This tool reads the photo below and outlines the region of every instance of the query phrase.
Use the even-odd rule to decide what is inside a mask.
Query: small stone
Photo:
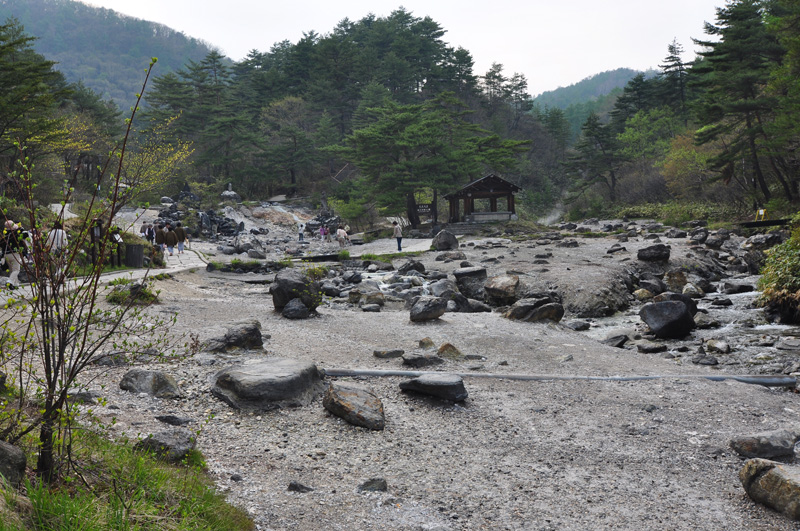
[[[459,360],[464,358],[464,356],[459,349],[450,343],[444,343],[438,350],[438,354],[440,357],[452,360]]]
[[[314,489],[300,483],[296,481],[290,481],[289,485],[287,490],[291,492],[305,493],[313,491]]]
[[[383,478],[372,478],[367,480],[358,486],[358,492],[386,492],[388,489],[387,481]]]
[[[394,349],[392,350],[376,350],[372,353],[376,358],[385,359],[399,358],[406,352],[401,349]]]
[[[431,338],[427,337],[425,337],[419,341],[419,347],[425,349],[435,348],[435,344]]]

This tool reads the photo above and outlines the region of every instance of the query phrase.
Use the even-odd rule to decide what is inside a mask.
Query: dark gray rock
[[[410,317],[411,321],[417,322],[437,319],[443,315],[447,309],[447,301],[442,298],[426,296],[421,296],[415,301],[410,310]]]
[[[448,231],[442,230],[433,238],[432,243],[433,248],[439,251],[453,250],[458,249],[458,241],[455,235]]]
[[[379,304],[365,304],[361,306],[361,308],[362,312],[377,313],[381,311],[382,306]]]
[[[577,248],[579,245],[577,241],[575,240],[569,239],[571,240],[565,240],[561,241],[556,244],[556,247],[563,248]]]
[[[745,293],[751,292],[756,290],[755,286],[748,284],[741,284],[733,282],[725,282],[724,284],[723,293],[727,295]]]
[[[410,260],[400,266],[397,270],[401,275],[405,275],[412,271],[416,271],[420,273],[425,273],[426,269],[424,265],[420,262],[415,260]]]
[[[266,259],[266,255],[263,251],[256,249],[252,249],[252,248],[247,251],[247,253],[248,257],[252,259],[257,259],[262,260]]]
[[[351,424],[373,430],[383,430],[385,425],[385,416],[382,402],[374,393],[362,387],[349,383],[334,382],[330,384],[323,398],[323,406],[330,412]]]
[[[726,240],[727,239],[718,235],[712,234],[707,237],[704,243],[708,248],[713,249],[720,249]]]
[[[782,513],[793,520],[800,520],[800,467],[757,458],[748,460],[739,473],[740,480],[749,497],[755,501]]]
[[[567,327],[573,330],[578,331],[584,331],[590,329],[591,326],[589,322],[581,320],[572,320],[562,323]]]
[[[402,364],[409,367],[416,368],[423,368],[442,364],[446,361],[444,359],[435,354],[431,354],[409,353],[402,356],[403,361]]]
[[[179,417],[175,415],[161,415],[154,418],[159,421],[166,424],[174,426],[182,426],[187,425],[193,422],[193,419],[184,417]]]
[[[383,478],[372,478],[367,480],[358,486],[357,490],[360,492],[385,492],[388,490],[388,486],[387,481]]]
[[[26,456],[24,451],[17,447],[4,441],[0,441],[0,475],[7,482],[14,487],[18,487],[25,475],[26,465]]]
[[[296,298],[289,301],[283,308],[280,314],[285,318],[294,320],[305,319],[309,317],[310,313],[309,309],[304,305],[302,299]]]
[[[439,373],[434,374],[425,374],[411,380],[399,383],[401,389],[405,391],[413,391],[443,399],[457,402],[465,400],[468,396],[461,377],[455,374]]]
[[[637,260],[651,262],[665,262],[669,260],[670,256],[670,247],[663,244],[658,244],[640,249],[637,253]]]
[[[667,345],[651,342],[641,342],[636,345],[638,352],[643,353],[659,353],[668,351]]]
[[[686,305],[692,316],[696,315],[698,310],[696,302],[690,296],[680,293],[676,293],[668,291],[657,295],[653,298],[653,302],[678,301]]]
[[[757,234],[749,238],[742,243],[742,248],[746,250],[765,250],[777,245],[783,241],[783,236],[778,231],[765,234]]]
[[[485,296],[484,285],[487,279],[487,270],[483,267],[469,267],[456,269],[453,273],[460,292],[469,299],[484,300]]]
[[[490,306],[482,301],[474,299],[467,299],[469,304],[471,314],[472,313],[491,312],[492,310]]]
[[[629,339],[628,335],[615,335],[605,339],[601,341],[602,344],[616,348],[623,348]]]
[[[442,279],[429,284],[428,288],[432,296],[447,299],[451,299],[453,295],[460,293],[457,284],[452,280],[446,279]]]
[[[179,463],[184,460],[195,447],[195,436],[191,431],[180,429],[175,430],[165,431],[150,435],[146,438],[138,442],[134,447],[135,450],[142,451],[154,454],[158,458],[170,463]]]
[[[664,339],[680,339],[687,336],[695,326],[695,324],[689,309],[683,301],[665,301],[646,304],[640,311],[639,314],[642,319],[650,328],[657,337]]]
[[[719,364],[719,362],[717,358],[708,354],[704,352],[700,352],[692,357],[691,361],[695,364],[700,365],[711,366],[715,366]]]
[[[175,379],[171,376],[161,371],[150,371],[136,368],[129,371],[124,375],[119,385],[121,389],[131,392],[138,393],[144,393],[159,398],[177,398],[183,396]]]
[[[206,342],[204,349],[211,352],[226,352],[233,349],[259,349],[263,348],[263,337],[261,331],[261,323],[257,320],[248,320],[233,324],[227,331],[223,337],[212,339]]]
[[[687,238],[687,232],[683,230],[675,228],[671,228],[665,232],[665,237],[674,239],[681,238]]]
[[[270,287],[270,293],[273,299],[273,304],[276,310],[282,310],[292,299],[299,298],[310,311],[314,311],[320,303],[322,298],[320,294],[321,290],[320,283],[309,278],[306,273],[300,270],[292,268],[288,268],[280,270],[276,275],[275,280]]]
[[[506,318],[531,322],[536,322],[544,320],[550,320],[558,323],[564,315],[564,308],[560,303],[554,302],[548,297],[530,298],[522,299],[514,303],[510,309],[505,314]]]
[[[443,261],[466,260],[466,255],[462,251],[458,250],[448,251],[438,254],[435,258],[436,261]]]
[[[795,429],[791,430],[783,429],[780,429],[753,435],[737,437],[730,441],[731,448],[743,457],[754,458],[762,458],[769,459],[777,457],[790,457],[794,455],[794,449],[795,445],[800,439],[800,430]]]
[[[314,490],[313,488],[300,483],[296,481],[290,481],[289,486],[288,484],[287,490],[291,492],[304,493],[312,492]]]
[[[347,270],[342,275],[342,280],[348,283],[353,284],[357,284],[362,282],[362,276],[360,272],[351,270]]]
[[[282,358],[271,358],[266,360],[227,368],[217,373],[214,378],[212,393],[236,409],[262,411],[285,407],[294,407],[306,405],[323,390],[321,376],[316,366],[311,363]]]

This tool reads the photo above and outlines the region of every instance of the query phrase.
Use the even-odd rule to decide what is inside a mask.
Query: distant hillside
[[[583,103],[611,93],[614,89],[623,87],[636,75],[641,72],[627,68],[620,68],[615,70],[599,73],[567,87],[562,87],[551,91],[547,91],[534,98],[534,103],[543,108],[547,107],[565,109],[571,105]]]
[[[36,51],[50,60],[58,62],[57,67],[70,82],[80,81],[107,99],[112,99],[123,109],[130,107],[135,100],[135,94],[140,91],[144,71],[152,57],[158,57],[159,61],[154,72],[159,75],[182,68],[188,60],[201,61],[213,48],[207,43],[187,36],[163,25],[122,15],[108,9],[89,6],[73,0],[0,0],[0,22],[12,16],[22,23],[27,34],[39,39],[33,43]]]

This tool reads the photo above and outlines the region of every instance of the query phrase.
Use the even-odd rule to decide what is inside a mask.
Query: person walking
[[[20,286],[18,278],[23,265],[23,257],[27,251],[27,247],[25,239],[25,234],[21,226],[17,224],[9,218],[5,223],[3,233],[6,263],[9,269],[10,274],[8,283],[8,287],[13,290]]]
[[[175,231],[171,226],[168,226],[164,239],[165,239],[165,244],[169,253],[169,256],[173,256],[174,252],[174,248],[178,245],[179,241],[178,237]]]
[[[304,237],[305,225],[303,222],[298,222],[298,226],[297,227],[299,236],[299,240],[298,241],[302,242],[304,241]]]
[[[348,240],[348,235],[343,226],[339,225],[336,235],[340,248],[344,248]]]
[[[320,240],[321,242],[324,241],[326,233],[326,229],[325,225],[320,225],[319,231],[320,235]]]
[[[402,251],[402,240],[403,236],[401,227],[397,221],[393,221],[393,235],[396,239],[398,252]]]
[[[148,224],[147,227],[144,238],[152,245],[156,244],[155,243],[155,230],[152,224]]]
[[[186,241],[188,243],[188,235],[185,228],[183,227],[181,222],[179,221],[174,231],[177,238],[177,242],[178,254],[183,254]]]
[[[45,248],[55,266],[54,273],[59,276],[62,274],[68,242],[67,234],[63,229],[63,223],[59,220],[53,223],[52,229],[48,232],[45,243]]]
[[[163,224],[159,224],[155,232],[154,238],[156,246],[159,251],[163,251],[165,243],[166,243],[165,236],[166,235]]]

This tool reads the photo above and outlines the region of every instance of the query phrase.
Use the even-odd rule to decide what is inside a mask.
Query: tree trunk
[[[49,483],[54,479],[55,473],[54,445],[53,441],[54,421],[51,414],[45,413],[46,417],[42,424],[40,431],[40,446],[38,456],[36,473],[46,482]]]
[[[407,193],[407,216],[409,220],[410,226],[414,229],[418,228],[420,221],[417,212],[416,204],[413,191]]]

